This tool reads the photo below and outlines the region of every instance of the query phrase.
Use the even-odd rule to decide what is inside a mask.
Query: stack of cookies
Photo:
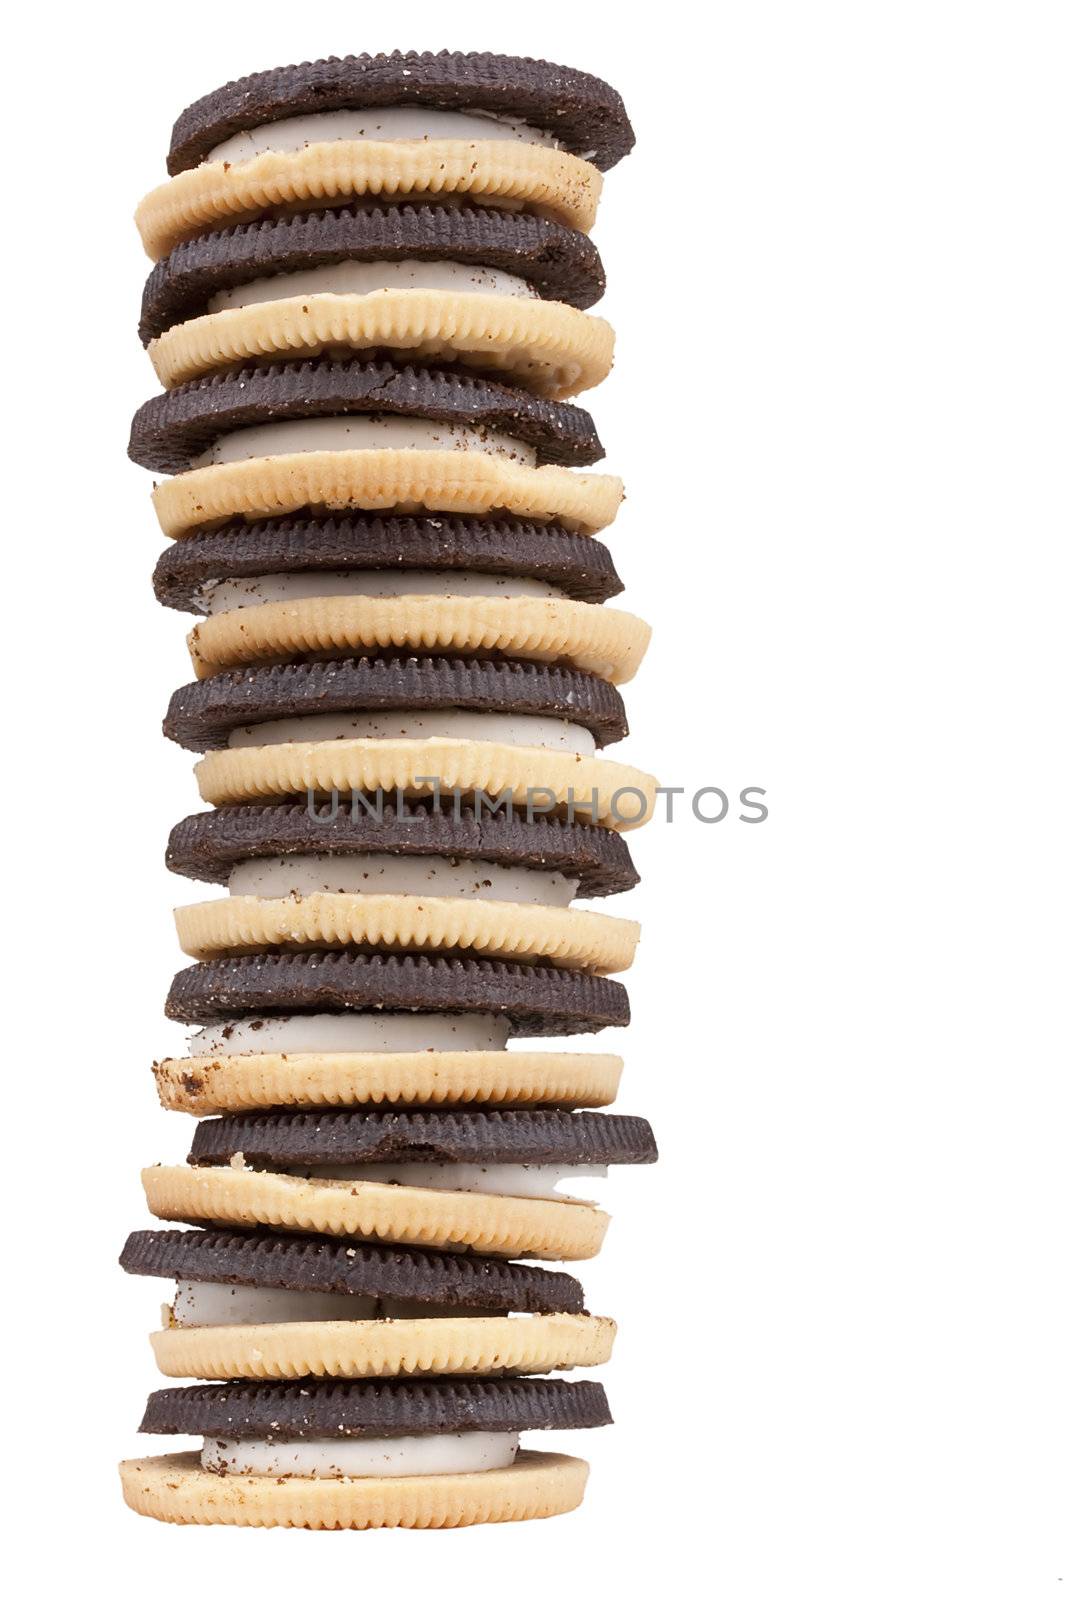
[[[137,223],[153,266],[144,293],[140,331],[164,390],[135,415],[129,453],[158,475],[154,506],[168,545],[154,573],[158,600],[198,618],[188,639],[194,680],[173,694],[163,731],[194,753],[203,809],[172,829],[167,860],[175,874],[229,891],[177,910],[178,939],[192,962],[173,979],[166,1014],[194,1029],[189,1056],[155,1066],[162,1105],[197,1118],[187,1165],[147,1168],[143,1188],[154,1217],[191,1226],[133,1233],[121,1257],[126,1271],[176,1280],[153,1350],[168,1378],[211,1380],[152,1394],[143,1431],[203,1437],[203,1452],[124,1462],[124,1495],[134,1510],[169,1521],[317,1527],[444,1526],[555,1515],[580,1503],[588,1467],[573,1456],[520,1449],[520,1432],[601,1426],[612,1419],[600,1384],[547,1375],[607,1360],[615,1324],[587,1312],[575,1277],[535,1263],[580,1261],[599,1251],[609,1217],[581,1188],[613,1163],[656,1159],[648,1123],[611,1112],[622,1064],[615,1056],[541,1045],[628,1022],[627,992],[613,976],[632,963],[637,925],[571,904],[628,890],[638,880],[625,835],[652,813],[654,779],[601,753],[628,732],[620,687],[639,667],[649,628],[610,601],[622,587],[602,533],[623,498],[618,479],[585,470],[604,454],[591,416],[569,398],[602,381],[612,364],[612,329],[591,313],[605,280],[590,234],[602,178],[634,140],[620,97],[598,78],[542,62],[485,55],[397,54],[325,60],[257,74],[210,93],[177,118],[164,183],[141,203]]]

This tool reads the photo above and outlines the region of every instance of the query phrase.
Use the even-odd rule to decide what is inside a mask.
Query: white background
[[[8,1513],[7,1542],[24,1535],[37,1582],[104,1583],[115,1593],[598,1594],[674,1588],[742,1600],[787,1596],[1025,1597],[1063,1594],[1064,1294],[1063,824],[1064,10],[1054,3],[591,5],[202,5],[29,8],[6,74],[5,512],[9,828],[4,913],[21,976],[10,986],[6,1059],[9,1266],[4,1434],[28,1508]],[[597,237],[612,281],[602,308],[619,329],[616,373],[588,400],[629,498],[610,536],[632,605],[654,623],[655,644],[629,696],[629,758],[673,784],[767,787],[772,816],[764,826],[655,823],[633,844],[645,881],[628,908],[644,920],[621,1106],[655,1121],[662,1163],[612,1177],[607,1249],[585,1272],[591,1307],[620,1318],[617,1354],[606,1376],[618,1426],[578,1442],[594,1464],[585,1510],[547,1525],[330,1539],[158,1526],[123,1509],[113,1462],[133,1451],[143,1396],[158,1381],[145,1338],[167,1286],[120,1275],[114,1261],[128,1228],[145,1225],[138,1166],[183,1155],[192,1124],[157,1110],[148,1063],[177,1043],[160,1010],[178,954],[168,908],[192,888],[161,867],[167,828],[197,804],[190,759],[158,734],[167,694],[188,676],[183,617],[154,605],[148,579],[160,543],[143,474],[124,459],[129,414],[156,386],[134,332],[145,263],[130,218],[139,195],[161,179],[170,121],[187,101],[241,72],[332,52],[399,46],[496,49],[547,56],[601,73],[622,90],[640,136],[636,153],[608,176]]]

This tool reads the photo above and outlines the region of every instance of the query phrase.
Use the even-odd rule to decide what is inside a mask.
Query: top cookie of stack
[[[202,756],[196,775],[209,810],[178,823],[167,851],[171,869],[230,891],[176,913],[182,947],[197,963],[174,979],[167,1013],[202,1027],[187,1059],[157,1065],[160,1099],[171,1109],[223,1115],[197,1133],[187,1167],[148,1169],[144,1189],[157,1217],[238,1229],[268,1225],[308,1236],[322,1261],[330,1238],[374,1240],[392,1249],[476,1250],[485,1276],[494,1256],[577,1260],[598,1250],[608,1219],[595,1205],[554,1193],[571,1170],[656,1159],[648,1124],[584,1109],[612,1104],[621,1065],[616,1057],[505,1049],[509,1037],[590,1032],[629,1020],[625,989],[608,977],[631,964],[637,925],[572,907],[572,899],[620,893],[638,881],[623,833],[651,815],[655,780],[600,753],[628,731],[619,686],[635,673],[649,641],[644,621],[605,603],[623,588],[600,533],[623,499],[618,478],[582,471],[604,455],[591,415],[567,399],[601,381],[611,366],[613,331],[588,310],[603,292],[604,272],[591,238],[602,172],[630,149],[633,135],[619,96],[595,77],[541,62],[486,55],[397,54],[310,63],[248,77],[203,98],[177,119],[165,183],[140,205],[137,222],[153,265],[142,300],[141,334],[164,389],[134,417],[131,457],[168,477],[153,490],[160,526],[173,541],[155,568],[160,602],[199,615],[189,641],[195,680],[174,693],[163,731]],[[399,1329],[384,1360],[381,1330],[279,1332],[299,1311],[298,1255],[275,1236],[268,1278],[236,1245],[222,1277],[248,1301],[228,1342],[202,1336],[205,1293],[180,1296],[164,1347],[175,1375],[205,1377],[534,1372],[605,1358],[605,1330],[542,1326],[530,1337],[479,1329]],[[132,1270],[165,1270],[182,1255],[223,1272],[203,1235],[148,1235]],[[292,1516],[305,1525],[364,1525],[362,1501],[312,1492]],[[543,1464],[524,1515],[544,1515],[581,1491],[570,1464],[566,1492]],[[464,1521],[492,1516],[488,1470],[482,1488],[456,1490]],[[397,1515],[419,1526],[443,1513],[415,1490]],[[200,1470],[190,1475],[185,1520],[202,1520]],[[241,1334],[269,1289],[273,1327]],[[264,1516],[284,1521],[279,1490],[269,1490]],[[365,1268],[357,1290],[384,1306]],[[500,1502],[525,1503],[509,1477]]]

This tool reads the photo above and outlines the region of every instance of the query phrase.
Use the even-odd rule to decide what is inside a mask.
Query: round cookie
[[[130,1233],[120,1257],[120,1265],[130,1274],[241,1286],[413,1301],[437,1308],[469,1308],[508,1313],[583,1312],[585,1296],[578,1280],[563,1272],[472,1256],[366,1244],[345,1246],[327,1238],[309,1239],[263,1232],[252,1234],[221,1230],[144,1230]]]
[[[260,1439],[292,1441],[370,1437],[385,1438],[429,1434],[519,1432],[531,1429],[587,1428],[609,1425],[612,1420],[603,1386],[593,1381],[519,1377],[488,1380],[416,1380],[393,1383],[359,1382],[201,1384],[155,1391],[149,1397],[139,1431],[154,1434],[222,1436],[231,1440]]]
[[[577,879],[576,895],[581,899],[625,892],[639,881],[625,839],[610,830],[548,818],[495,815],[478,817],[471,807],[445,812],[424,801],[365,810],[342,802],[318,817],[303,803],[283,802],[267,806],[231,806],[187,817],[170,832],[166,858],[169,870],[200,881],[226,883],[235,864],[249,860],[319,854],[402,853],[407,856],[444,856],[454,860],[488,861],[502,867],[529,867]]]
[[[175,908],[174,919],[182,950],[200,960],[274,948],[355,946],[373,950],[460,952],[492,958],[546,961],[565,968],[575,967],[601,974],[623,971],[631,965],[639,937],[639,925],[633,921],[569,907],[500,900],[468,900],[460,896],[409,893],[309,892],[296,895],[235,895]]]
[[[614,686],[591,674],[533,663],[430,656],[407,657],[360,656],[327,660],[243,667],[183,686],[173,693],[162,726],[167,737],[191,750],[225,749],[233,732],[281,719],[342,713],[437,712],[445,710],[554,718],[589,730],[600,747],[624,738],[628,729],[623,701]]]
[[[544,298],[586,310],[602,296],[606,282],[599,253],[589,236],[543,217],[474,205],[356,205],[268,219],[211,233],[181,244],[152,269],[143,291],[139,334],[146,346],[173,326],[211,312],[212,298],[250,284],[277,278],[280,291],[290,275],[349,262],[446,262],[520,277]]]
[[[562,303],[518,296],[483,293],[474,288],[382,287],[358,292],[320,287],[280,298],[259,299],[171,327],[150,344],[149,355],[159,380],[167,389],[216,371],[284,357],[304,358],[340,351],[366,355],[382,350],[423,362],[453,362],[508,378],[557,402],[599,384],[611,369],[615,334],[604,320]]]
[[[145,402],[132,420],[129,457],[144,467],[169,474],[186,471],[222,438],[245,428],[301,419],[363,416],[416,418],[436,423],[444,434],[459,427],[506,434],[536,449],[538,462],[570,466],[590,465],[604,455],[591,415],[579,407],[551,401],[496,381],[438,369],[375,362],[322,360],[272,362],[193,380]]]
[[[520,1451],[512,1466],[485,1472],[396,1479],[221,1478],[203,1467],[195,1453],[126,1460],[119,1467],[126,1505],[140,1514],[173,1523],[321,1529],[361,1529],[385,1527],[440,1528],[550,1517],[576,1509],[582,1500],[589,1470],[584,1460],[559,1454]]]
[[[275,574],[376,571],[388,567],[437,572],[478,572],[509,578],[536,579],[558,588],[571,598],[598,604],[623,590],[608,547],[603,542],[558,527],[501,519],[478,519],[447,516],[400,517],[383,515],[270,520],[233,524],[175,541],[162,551],[152,577],[158,601],[175,609],[205,613],[211,587],[221,580],[250,580]]]
[[[279,1051],[201,1054],[166,1059],[152,1064],[157,1090],[162,1107],[198,1116],[282,1108],[335,1108],[365,1105],[398,1108],[447,1105],[517,1107],[532,1105],[577,1109],[610,1106],[616,1097],[623,1064],[618,1055],[530,1050],[454,1050],[428,1048],[419,1050]]]
[[[199,1026],[230,1022],[248,1015],[308,1013],[370,1009],[380,1012],[480,1013],[507,1018],[514,1037],[561,1036],[629,1024],[627,990],[618,982],[580,972],[532,965],[448,957],[367,955],[345,950],[325,953],[275,953],[198,963],[179,972],[171,983],[165,1010],[170,1019]]]
[[[248,459],[195,468],[158,484],[152,492],[153,504],[163,533],[178,539],[241,518],[252,522],[282,516],[339,512],[439,513],[467,516],[506,516],[553,524],[592,535],[611,524],[623,499],[622,480],[607,474],[587,474],[551,465],[529,466],[483,451],[400,449],[326,450]]]
[[[401,593],[378,595],[326,595],[270,601],[218,613],[199,621],[187,637],[190,656],[198,678],[207,678],[234,666],[323,655],[344,656],[387,650],[431,654],[446,652],[470,656],[501,654],[510,659],[558,664],[620,685],[633,679],[648,647],[652,630],[643,619],[625,611],[574,600],[513,595]]]
[[[620,96],[610,85],[589,74],[547,61],[488,53],[395,51],[324,59],[247,75],[207,94],[185,109],[175,122],[166,169],[173,175],[204,161],[217,146],[234,135],[280,119],[340,109],[362,110],[405,105],[488,113],[496,117],[514,118],[550,132],[561,145],[606,171],[633,147],[634,134]]]
[[[149,1210],[160,1220],[220,1224],[246,1228],[268,1227],[281,1230],[415,1245],[437,1249],[470,1249],[484,1254],[552,1260],[583,1260],[598,1254],[611,1217],[594,1205],[574,1200],[506,1197],[493,1194],[421,1188],[404,1184],[303,1177],[254,1169],[237,1163],[220,1166],[149,1167],[140,1174]]]

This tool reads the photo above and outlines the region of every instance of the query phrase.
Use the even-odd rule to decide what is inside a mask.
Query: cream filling
[[[230,749],[345,739],[445,739],[495,742],[513,746],[543,748],[573,754],[594,755],[597,747],[592,731],[559,718],[533,715],[451,710],[416,712],[333,713],[284,718],[233,729],[228,738]]]
[[[443,260],[346,261],[258,279],[218,292],[209,299],[207,309],[210,313],[296,297],[323,294],[357,295],[400,290],[429,290],[534,299],[539,298],[535,289],[519,276],[488,267]]]
[[[506,458],[520,465],[536,466],[536,451],[532,446],[490,429],[461,424],[395,416],[361,415],[350,417],[302,418],[247,427],[218,438],[213,445],[190,463],[193,468],[285,455],[324,451],[392,449],[472,451]]]
[[[462,596],[501,598],[565,598],[562,590],[544,581],[528,577],[473,572],[371,569],[352,572],[324,572],[308,571],[262,575],[254,578],[213,581],[205,585],[198,596],[201,609],[213,616],[247,606],[325,597],[392,597],[413,595]]]
[[[275,898],[320,893],[415,895],[421,898],[453,898],[558,907],[570,906],[578,881],[556,873],[521,867],[508,867],[481,860],[459,861],[440,856],[410,856],[386,853],[354,855],[318,854],[254,859],[238,863],[229,874],[229,894]]]
[[[425,1476],[488,1471],[511,1466],[519,1450],[519,1433],[431,1434],[391,1438],[351,1438],[293,1441],[204,1439],[201,1462],[207,1470],[219,1473],[277,1477],[331,1478]]]
[[[608,1169],[603,1166],[554,1164],[526,1165],[511,1163],[479,1165],[456,1162],[369,1162],[357,1164],[284,1169],[289,1173],[316,1179],[394,1184],[419,1188],[487,1194],[503,1197],[564,1200],[580,1198],[559,1192],[559,1184],[606,1178]]]
[[[356,110],[336,110],[280,119],[233,135],[209,151],[206,161],[246,162],[266,152],[293,153],[315,144],[338,141],[406,142],[440,140],[514,141],[549,148],[560,148],[553,136],[522,121],[476,110],[454,111],[414,105]]]
[[[189,1055],[219,1057],[264,1053],[296,1054],[445,1051],[503,1051],[511,1031],[507,1018],[482,1013],[460,1014],[424,1012],[349,1011],[283,1016],[248,1016],[234,1021],[210,1025],[189,1037]]]
[[[497,1315],[492,1311],[426,1304],[407,1300],[343,1293],[177,1280],[173,1305],[164,1309],[164,1326],[185,1328],[306,1322],[393,1319],[398,1320]]]

